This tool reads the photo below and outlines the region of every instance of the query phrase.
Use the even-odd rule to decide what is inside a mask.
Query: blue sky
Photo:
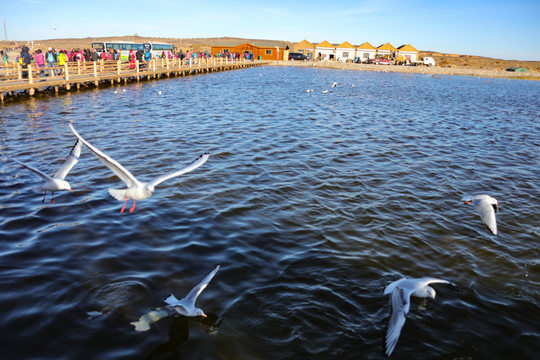
[[[540,0],[520,1],[493,0],[489,1],[389,0],[310,0],[251,0],[129,0],[58,1],[54,0],[3,0],[0,15],[6,22],[8,38],[19,41],[32,40],[130,35],[137,34],[150,37],[199,38],[225,36],[298,42],[304,39],[317,43],[326,40],[332,43],[348,42],[356,45],[367,41],[376,46],[388,42],[397,47],[409,43],[417,49],[509,59],[540,61]],[[2,41],[6,37],[2,31]]]

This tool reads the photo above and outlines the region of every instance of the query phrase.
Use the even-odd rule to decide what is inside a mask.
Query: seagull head
[[[208,316],[199,308],[198,308],[196,309],[195,310],[195,316],[201,316],[205,318]]]
[[[73,191],[69,183],[70,182],[68,182],[64,180],[60,180],[58,178],[56,182],[59,188],[59,190],[64,190]]]
[[[154,193],[155,189],[155,187],[154,186],[150,184],[146,184],[145,188],[145,192],[149,193],[151,195]]]

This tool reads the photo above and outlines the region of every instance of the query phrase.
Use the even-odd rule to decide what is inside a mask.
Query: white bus
[[[112,41],[110,42],[92,42],[92,48],[94,48],[100,57],[102,52],[107,51],[107,52],[111,49],[116,50],[114,51],[120,52],[121,60],[128,60],[128,56],[131,49],[134,53],[138,50],[144,50],[146,44],[126,41]]]
[[[153,43],[144,43],[144,51],[146,52],[147,48],[151,51],[152,57],[153,58],[161,56],[164,52],[167,57],[169,51],[173,56],[174,52],[174,47],[172,44],[151,42]]]

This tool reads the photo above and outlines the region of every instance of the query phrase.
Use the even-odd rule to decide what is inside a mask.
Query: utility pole
[[[6,24],[6,20],[4,18],[3,22],[4,28],[5,37],[5,41],[8,41],[7,30]]]

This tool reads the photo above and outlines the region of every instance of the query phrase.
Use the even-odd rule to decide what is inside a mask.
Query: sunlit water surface
[[[538,354],[540,339],[540,221],[540,82],[373,72],[267,67],[180,78],[31,99],[0,109],[1,180],[0,185],[0,357],[7,359],[272,359],[380,359],[389,306],[383,291],[387,284],[402,277],[438,276],[460,285],[464,294],[437,286],[437,302],[415,299],[392,359],[534,359]],[[9,156],[50,173],[56,172],[76,140],[67,125],[72,120],[82,136],[145,181],[188,164],[202,152],[210,151],[210,161],[194,172],[163,182],[152,197],[138,202],[133,214],[118,212],[123,204],[109,196],[107,190],[123,185],[85,146],[81,158],[67,178],[75,191],[56,193],[54,206],[31,190],[41,182],[33,173],[8,160]],[[209,315],[206,321],[176,317],[163,319],[141,334],[129,323],[157,306],[170,292],[181,298],[219,263],[222,267],[196,303]],[[459,202],[465,194],[488,193],[500,201],[499,236],[491,236],[472,207]],[[323,94],[335,80],[338,86]]]

